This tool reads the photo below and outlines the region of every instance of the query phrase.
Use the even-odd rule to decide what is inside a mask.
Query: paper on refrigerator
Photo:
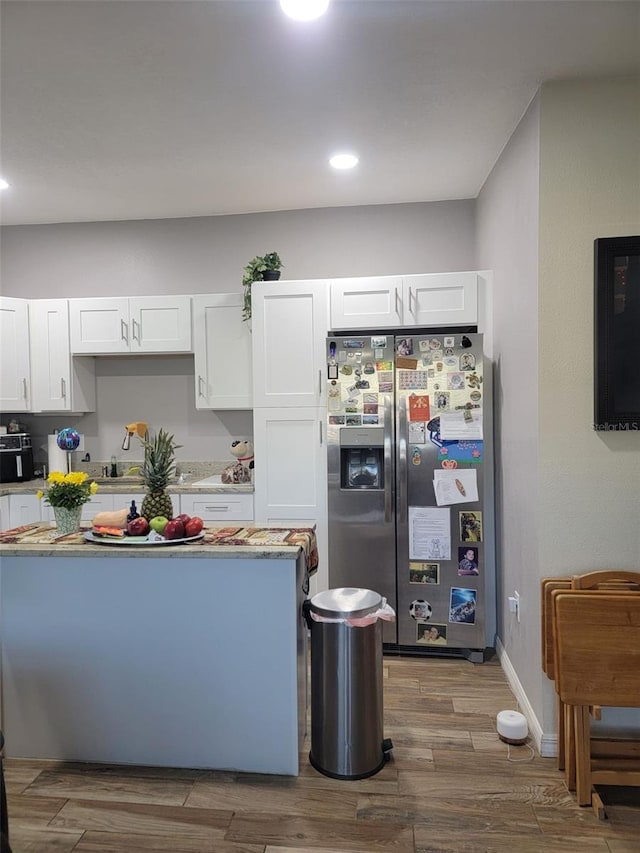
[[[431,507],[409,507],[408,513],[409,531],[409,560],[447,560],[451,559],[450,510]]]
[[[437,506],[443,506],[478,501],[477,475],[476,468],[470,469],[451,469],[435,470],[433,483]]]
[[[466,409],[450,412],[442,412],[439,414],[440,438],[444,441],[453,440],[478,440],[483,439],[483,418],[481,409]]]

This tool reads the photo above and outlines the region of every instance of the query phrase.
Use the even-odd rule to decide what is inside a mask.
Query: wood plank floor
[[[429,658],[417,659],[389,657],[385,659],[385,735],[394,742],[393,758],[376,776],[360,781],[337,781],[319,774],[309,764],[306,744],[299,778],[177,769],[5,760],[13,853],[145,853],[152,850],[179,853],[458,853],[634,853],[640,852],[640,789],[603,789],[610,819],[600,823],[590,809],[580,809],[567,791],[553,759],[508,760],[508,750],[494,732],[497,711],[517,707],[498,662],[476,665],[460,660]],[[528,758],[529,752],[523,747],[511,747],[511,759]]]

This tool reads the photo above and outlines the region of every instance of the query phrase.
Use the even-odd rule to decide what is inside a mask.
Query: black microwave
[[[34,478],[34,468],[31,436],[26,433],[0,434],[0,483],[28,481]]]

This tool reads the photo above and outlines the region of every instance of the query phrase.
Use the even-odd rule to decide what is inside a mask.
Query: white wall
[[[497,558],[498,572],[498,635],[536,714],[542,718],[542,701],[540,675],[538,517],[538,216],[539,104],[536,97],[508,143],[482,189],[477,202],[477,260],[479,267],[493,269],[495,397]],[[508,611],[506,599],[516,590],[521,594],[521,620],[519,624]]]

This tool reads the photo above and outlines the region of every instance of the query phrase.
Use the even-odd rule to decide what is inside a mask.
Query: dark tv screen
[[[640,236],[601,238],[595,241],[595,430],[640,430]]]

